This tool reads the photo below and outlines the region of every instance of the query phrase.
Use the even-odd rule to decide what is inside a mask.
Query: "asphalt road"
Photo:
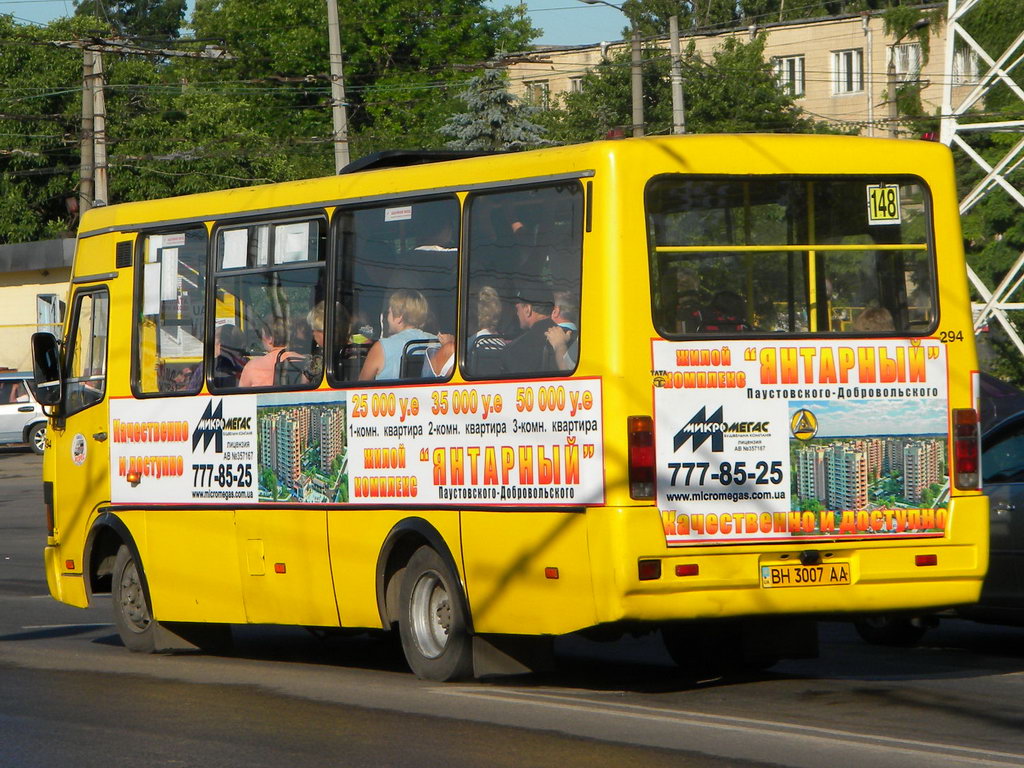
[[[113,630],[107,598],[84,610],[56,603],[47,596],[40,554],[44,540],[38,458],[22,450],[0,449],[0,768],[48,766],[364,766],[680,766],[698,768],[771,765],[840,768],[866,766],[1024,766],[1024,629],[986,626],[955,620],[943,621],[916,650],[867,647],[846,624],[824,624],[821,658],[783,664],[757,677],[690,684],[678,677],[655,635],[605,645],[571,637],[558,642],[559,665],[553,674],[445,686],[417,680],[408,672],[393,641],[370,635],[318,637],[297,628],[236,627],[236,649],[230,657],[193,654],[150,656],[127,653]]]

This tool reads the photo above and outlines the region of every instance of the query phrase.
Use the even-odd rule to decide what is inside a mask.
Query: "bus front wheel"
[[[139,565],[127,546],[120,545],[115,560],[112,585],[112,597],[115,625],[124,645],[132,652],[151,653],[155,648],[156,624],[153,620],[144,589]]]
[[[414,552],[405,568],[400,590],[401,613],[399,619],[399,629],[404,654],[413,672],[420,678],[442,682],[463,679],[472,676],[472,639],[468,630],[467,611],[458,578],[435,550],[424,545]]]

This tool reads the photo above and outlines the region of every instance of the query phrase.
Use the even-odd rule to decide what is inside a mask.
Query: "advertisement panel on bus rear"
[[[654,340],[652,349],[657,465],[657,500],[668,545],[675,546],[698,543],[942,535],[947,525],[948,465],[948,426],[947,357],[943,345],[935,341],[858,339],[841,342],[677,342]]]

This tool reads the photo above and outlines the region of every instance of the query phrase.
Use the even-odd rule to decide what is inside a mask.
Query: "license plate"
[[[849,562],[834,562],[820,565],[786,564],[782,565],[761,565],[761,587],[766,588],[801,587],[815,586],[847,585],[851,583]]]

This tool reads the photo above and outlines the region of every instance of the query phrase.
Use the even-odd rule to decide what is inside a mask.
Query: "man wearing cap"
[[[520,287],[515,294],[514,301],[517,319],[524,332],[504,348],[503,371],[509,374],[524,374],[546,372],[554,369],[553,355],[545,334],[547,330],[556,324],[550,319],[553,307],[553,297],[550,290],[544,290],[543,286],[528,284]]]

